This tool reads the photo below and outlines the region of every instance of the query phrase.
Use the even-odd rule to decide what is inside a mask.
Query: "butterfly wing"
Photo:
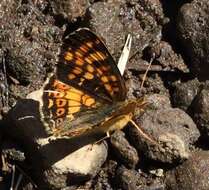
[[[93,119],[102,106],[110,104],[116,101],[121,101],[125,99],[126,94],[125,83],[112,57],[103,43],[94,33],[86,29],[81,29],[69,35],[65,40],[55,74],[50,77],[44,86],[42,99],[44,101],[40,107],[41,117],[43,122],[47,129],[47,132],[54,134],[58,131],[60,135],[65,134],[68,130],[68,136],[75,136],[82,133],[90,128],[89,121],[95,121],[95,126],[102,120]],[[83,119],[79,120],[79,114],[81,113]]]
[[[73,33],[68,36],[65,40],[62,50],[61,54],[60,61],[57,68],[57,78],[61,81],[65,83],[73,86],[95,97],[100,101],[102,100],[107,103],[111,103],[114,101],[121,101],[125,99],[126,95],[126,90],[124,81],[120,73],[118,68],[103,42],[93,33],[87,29],[80,29]]]
[[[47,129],[48,134],[52,134],[61,129],[64,127],[63,124],[65,120],[71,121],[75,119],[75,114],[79,112],[84,112],[88,110],[95,109],[101,103],[97,103],[94,97],[92,97],[80,90],[66,84],[56,79],[55,76],[51,76],[48,80],[44,87],[42,97],[42,103],[40,104],[40,108],[41,118],[44,125]]]

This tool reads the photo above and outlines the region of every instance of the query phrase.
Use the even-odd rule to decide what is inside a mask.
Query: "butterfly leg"
[[[110,134],[108,130],[106,133],[106,136],[91,144],[91,148],[90,146],[89,150],[92,150],[93,146],[97,144],[99,144],[104,140],[110,138]]]
[[[148,137],[150,136],[146,134],[141,128],[142,127],[140,127],[132,120],[130,120],[130,123],[135,127],[136,127],[139,132],[142,136],[142,137],[146,139],[152,143],[154,144],[158,144],[159,145],[156,140],[155,140],[150,137]]]
[[[106,136],[102,138],[94,143],[93,142],[93,146],[94,144],[98,144],[102,142],[104,140],[110,138],[110,134],[108,130],[106,133]]]

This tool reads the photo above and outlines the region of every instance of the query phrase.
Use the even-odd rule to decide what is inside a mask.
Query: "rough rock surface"
[[[209,152],[207,151],[197,151],[190,156],[190,158],[181,165],[176,168],[172,171],[167,173],[166,179],[166,183],[167,185],[166,189],[175,190],[197,190],[195,189],[207,190],[209,187],[208,181],[209,173],[208,167],[209,161]]]
[[[134,168],[138,162],[139,160],[138,154],[135,148],[129,144],[129,142],[124,138],[125,134],[124,133],[120,131],[117,131],[111,136],[110,141],[112,146],[111,146],[113,150],[112,150],[121,161],[126,165],[131,168]]]
[[[203,137],[205,138],[207,144],[209,141],[208,142],[209,130],[209,124],[208,126],[209,120],[208,121],[209,115],[209,113],[208,108],[209,110],[209,105],[208,101],[209,101],[208,97],[209,93],[209,86],[207,81],[204,85],[201,85],[201,87],[191,106],[191,113],[194,120],[197,123]]]
[[[14,175],[16,180],[21,172],[23,179],[17,189],[29,190],[36,189],[88,190],[103,189],[113,190],[142,189],[150,190],[181,189],[208,189],[207,182],[208,177],[207,170],[209,142],[208,137],[208,82],[208,37],[208,2],[195,0],[189,3],[182,1],[136,0],[109,0],[105,1],[87,0],[59,0],[47,1],[42,0],[30,1],[1,0],[0,5],[0,137],[1,146],[0,189],[12,189],[11,182],[14,165],[17,170]],[[139,128],[133,127],[133,122],[127,125],[122,132],[117,132],[103,143],[90,146],[91,143],[101,139],[97,136],[84,136],[72,139],[49,137],[40,120],[39,106],[37,101],[25,99],[26,95],[41,88],[49,73],[53,72],[59,59],[60,50],[63,46],[65,36],[81,27],[88,27],[103,39],[115,59],[119,58],[127,35],[131,34],[133,38],[129,62],[124,75],[127,88],[127,99],[136,98],[146,95],[146,99],[151,102],[143,112],[140,108],[133,119]],[[152,62],[144,82],[144,75],[150,62]],[[146,135],[153,140],[144,138]]]
[[[64,18],[69,20],[70,22],[74,22],[79,18],[85,15],[87,9],[89,4],[88,0],[60,0],[54,0],[50,2],[53,10],[53,13],[56,15],[60,15]]]
[[[125,42],[125,38],[128,33],[131,33],[133,37],[132,54],[138,53],[142,54],[143,49],[149,45],[159,40],[161,36],[161,25],[158,25],[159,20],[163,20],[163,14],[161,5],[159,1],[154,1],[156,2],[148,1],[145,5],[142,1],[136,2],[132,1],[131,3],[127,1],[121,0],[116,1],[97,2],[92,5],[89,9],[90,18],[90,26],[105,39],[106,43],[109,48],[111,53],[117,58],[119,57],[122,48]]]
[[[171,108],[166,100],[169,100],[164,96],[157,95],[153,95],[148,98],[153,102],[143,115],[138,121],[139,126],[142,126],[143,130],[147,132],[149,136],[156,140],[159,144],[154,144],[148,141],[141,137],[136,128],[130,128],[130,135],[134,140],[134,144],[138,150],[142,151],[149,157],[158,161],[172,163],[172,162],[181,161],[188,158],[189,154],[189,150],[190,146],[196,142],[200,135],[198,130],[195,124],[188,114],[177,108]]]
[[[44,131],[43,125],[40,121],[40,116],[38,112],[38,102],[37,102],[30,99],[22,101],[18,101],[15,107],[8,112],[7,116],[4,121],[6,123],[10,123],[10,127],[6,128],[7,133],[9,133],[13,138],[17,139],[19,143],[24,144],[25,152],[28,155],[33,155],[32,157],[28,158],[32,164],[31,169],[36,173],[35,178],[39,180],[38,182],[40,187],[45,188],[49,185],[53,188],[62,188],[70,184],[74,184],[74,181],[80,182],[91,178],[95,176],[106,159],[107,155],[107,145],[103,143],[92,145],[96,140],[91,139],[91,137],[80,138],[69,140],[71,139],[63,139],[61,138],[57,139],[54,137],[48,137]]]
[[[195,98],[198,93],[199,89],[200,91],[199,86],[201,89],[200,82],[196,79],[192,80],[190,80],[186,82],[182,83],[184,82],[177,81],[173,84],[174,88],[172,96],[173,105],[176,107],[178,107],[185,111],[190,112],[191,112],[191,105]]]
[[[209,22],[208,7],[209,9],[209,2],[206,0],[200,1],[196,0],[182,6],[179,12],[177,26],[178,24],[179,36],[182,41],[182,45],[185,47],[185,51],[190,61],[189,62],[190,67],[194,73],[198,75],[200,79],[201,78],[205,78],[208,79],[209,64],[208,61],[209,59],[208,54],[209,56],[208,48],[209,50],[208,43],[209,45],[208,38],[208,34],[209,30],[207,26]]]
[[[163,187],[165,186],[161,185],[160,179],[159,179],[155,176],[156,177],[152,176],[148,177],[147,175],[140,171],[136,171],[130,170],[122,166],[123,167],[119,167],[116,174],[116,179],[118,184],[118,188],[127,189],[127,190],[138,189],[142,189],[146,188],[150,189],[155,188],[162,190],[165,188]],[[147,184],[149,184],[149,187],[147,187]]]
[[[46,73],[47,67],[51,68],[55,65],[57,57],[59,53],[59,47],[61,44],[61,38],[63,33],[61,29],[54,25],[54,20],[50,15],[46,16],[33,4],[18,4],[18,1],[9,0],[11,1],[3,0],[0,4],[1,19],[0,20],[0,38],[1,48],[3,52],[1,59],[5,59],[6,70],[6,74],[10,83],[9,89],[15,96],[13,97],[19,97],[23,98],[30,92],[36,89],[40,88],[43,83]],[[14,101],[12,96],[10,99],[10,104],[15,102]],[[17,84],[22,84],[18,87]]]

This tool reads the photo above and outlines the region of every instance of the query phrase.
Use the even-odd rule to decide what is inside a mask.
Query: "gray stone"
[[[209,152],[207,151],[199,151],[192,154],[189,159],[182,164],[171,171],[167,172],[166,177],[166,189],[173,190],[208,190],[209,188],[208,177],[209,179],[209,171],[208,167],[209,161]]]
[[[196,74],[201,78],[203,79],[204,78],[208,79],[209,73],[209,45],[208,38],[209,28],[208,30],[209,18],[208,12],[209,6],[209,1],[207,0],[195,0],[190,3],[184,4],[181,8],[178,16],[177,23],[178,28],[179,32],[179,36],[185,51],[190,60],[189,64],[192,71]]]
[[[195,143],[200,135],[198,130],[195,124],[191,118],[183,111],[177,108],[172,108],[169,106],[169,102],[166,102],[166,96],[163,101],[163,95],[160,102],[158,97],[155,101],[156,96],[152,96],[148,98],[154,102],[147,108],[145,113],[140,118],[136,120],[138,124],[150,137],[159,143],[152,143],[143,138],[139,135],[138,131],[135,127],[130,128],[130,135],[134,141],[135,147],[139,150],[144,152],[146,156],[153,159],[158,160],[162,162],[172,163],[177,161],[181,161],[188,158],[190,152],[189,150],[191,145]]]
[[[144,190],[156,190],[156,189],[160,190],[164,190],[164,184],[159,180],[161,179],[157,177],[153,178],[152,177],[147,175],[141,171],[131,170],[122,166],[118,168],[116,176],[116,183],[118,187],[118,189],[129,190],[143,189]],[[150,184],[150,180],[152,181]]]
[[[209,143],[208,137],[209,135],[209,98],[209,86],[207,81],[204,85],[202,85],[199,91],[192,104],[191,108],[192,116],[194,120],[197,124],[199,129],[200,129],[202,135],[205,139],[204,143]]]
[[[89,1],[87,0],[52,0],[51,3],[54,15],[62,15],[66,20],[67,18],[70,22],[74,22],[79,18],[80,18],[84,16],[89,5]]]
[[[28,99],[23,99],[25,100],[18,101],[14,108],[9,111],[5,119],[5,123],[7,123],[6,131],[14,138],[23,145],[29,160],[34,163],[31,167],[36,172],[36,176],[39,180],[37,186],[44,188],[49,185],[55,188],[61,188],[74,183],[74,181],[83,181],[91,178],[95,176],[106,159],[107,155],[107,145],[103,143],[92,145],[96,140],[89,137],[76,138],[74,139],[58,138],[46,135],[44,127],[40,120],[40,116],[38,110],[38,102]]]
[[[135,148],[132,146],[130,144],[125,137],[125,133],[124,133],[121,131],[117,131],[111,135],[110,140],[112,146],[112,150],[120,161],[130,168],[134,168],[138,162],[139,160],[138,154]]]
[[[184,82],[177,81],[173,84],[174,88],[174,91],[172,95],[171,94],[172,101],[174,106],[179,108],[185,111],[191,112],[190,111],[192,102],[193,102],[197,94],[198,94],[200,83],[197,79],[193,79],[195,80],[191,80]]]
[[[121,50],[125,42],[125,38],[129,32],[133,38],[131,56],[137,52],[141,55],[144,48],[153,43],[160,40],[161,36],[161,26],[159,25],[157,19],[162,20],[164,16],[161,4],[157,0],[155,3],[151,2],[144,4],[141,1],[137,2],[133,2],[131,6],[129,6],[129,2],[122,0],[116,0],[118,1],[96,2],[91,6],[89,7],[90,23],[91,28],[99,34],[105,39],[108,48],[115,58],[119,58]]]

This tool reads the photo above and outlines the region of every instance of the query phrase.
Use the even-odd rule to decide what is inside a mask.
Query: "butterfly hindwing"
[[[92,109],[97,107],[99,103],[96,103],[96,99],[92,97],[80,90],[61,82],[61,81],[57,80],[53,75],[49,80],[47,84],[45,85],[43,93],[43,104],[41,112],[43,117],[44,117],[44,124],[52,131],[57,129],[64,121],[66,119],[70,120],[70,121],[74,119],[74,115],[79,112],[84,112],[87,110]]]

